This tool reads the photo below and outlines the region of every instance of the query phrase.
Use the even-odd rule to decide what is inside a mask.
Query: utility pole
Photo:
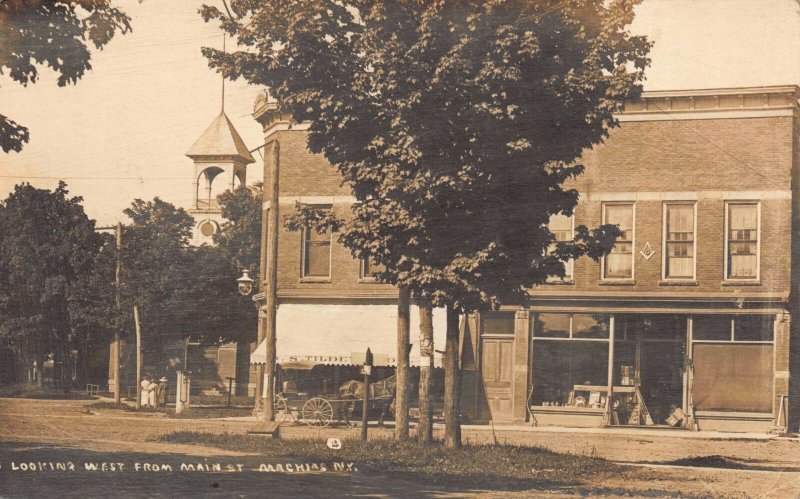
[[[142,363],[141,348],[141,336],[139,316],[137,306],[134,305],[133,309],[135,322],[136,342],[136,402],[135,404],[138,411],[141,407],[141,367]]]
[[[122,225],[119,221],[116,226],[116,253],[115,288],[115,302],[118,318],[121,314],[121,262],[122,240]],[[113,362],[115,386],[115,391],[114,398],[115,404],[121,404],[121,385],[120,352],[121,348],[119,328],[119,324],[117,324],[114,330],[114,355]]]
[[[114,382],[114,398],[115,404],[121,404],[121,380],[120,371],[121,343],[119,329],[119,324],[117,324],[114,331],[114,341],[110,348],[110,369]],[[111,230],[115,231],[116,250],[115,253],[116,266],[115,273],[115,305],[118,316],[121,314],[121,261],[122,239],[122,225],[119,221],[116,226],[102,227],[96,227],[95,231]]]
[[[276,364],[276,325],[277,303],[277,270],[278,248],[279,214],[279,192],[280,146],[277,140],[272,145],[272,153],[270,173],[270,205],[268,215],[268,221],[265,278],[267,282],[266,291],[266,316],[265,325],[266,361],[263,392],[264,398],[264,415],[266,421],[274,421],[274,413],[275,382]]]

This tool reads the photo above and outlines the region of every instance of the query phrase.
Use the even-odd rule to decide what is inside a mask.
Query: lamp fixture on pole
[[[253,279],[249,277],[249,272],[246,268],[242,272],[242,276],[236,280],[238,287],[239,293],[243,296],[248,296],[252,292],[253,286]]]

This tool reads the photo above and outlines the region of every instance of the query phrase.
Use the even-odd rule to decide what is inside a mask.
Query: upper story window
[[[305,227],[302,232],[303,247],[302,248],[302,278],[330,278],[331,274],[331,240],[332,236],[329,230],[319,234],[314,228]]]
[[[376,263],[369,258],[361,258],[360,263],[359,282],[378,282],[374,275],[374,274],[378,272],[382,272],[385,270],[385,266]]]
[[[695,275],[695,223],[696,205],[692,203],[669,203],[664,205],[664,239],[665,243],[663,275],[664,279],[693,279]]]
[[[634,273],[634,260],[633,256],[634,240],[634,228],[635,212],[633,203],[603,204],[603,224],[618,225],[623,234],[617,240],[610,253],[603,258],[603,279],[633,279]]]
[[[729,202],[726,206],[726,249],[725,278],[731,280],[757,280],[759,276],[759,253],[760,211],[758,202]]]
[[[556,238],[556,243],[551,245],[550,251],[553,251],[557,242],[571,242],[574,238],[574,216],[566,216],[561,214],[551,215],[549,222],[548,227],[551,232]],[[564,261],[565,274],[563,280],[571,280],[573,277],[573,260]],[[550,280],[559,280],[554,275]]]

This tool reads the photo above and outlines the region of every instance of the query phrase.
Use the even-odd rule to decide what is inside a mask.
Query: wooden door
[[[482,359],[481,366],[483,393],[485,397],[485,403],[481,404],[482,409],[481,419],[490,419],[496,422],[512,421],[513,417],[512,383],[513,339],[482,339]]]

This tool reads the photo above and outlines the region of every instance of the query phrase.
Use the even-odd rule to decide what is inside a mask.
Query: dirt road
[[[497,440],[524,445],[536,445],[563,452],[586,453],[617,461],[636,463],[665,463],[694,457],[694,464],[721,464],[743,469],[723,469],[707,467],[632,466],[620,476],[606,476],[588,481],[579,476],[568,486],[535,485],[525,490],[496,489],[491,487],[454,490],[423,483],[410,477],[382,476],[343,470],[325,472],[267,473],[258,470],[264,462],[262,457],[200,446],[167,444],[150,441],[156,436],[179,430],[244,433],[253,423],[232,421],[171,419],[159,414],[140,414],[105,411],[85,412],[86,402],[0,399],[0,497],[144,497],[181,497],[193,495],[229,497],[297,496],[370,496],[461,497],[467,494],[494,497],[566,496],[592,494],[608,496],[623,496],[800,497],[800,442],[784,440],[751,441],[690,439],[672,436],[636,436],[617,433],[566,433],[519,431],[497,428]],[[298,426],[283,427],[282,438],[313,437],[320,438],[358,436],[359,429],[310,429]],[[466,429],[464,439],[474,442],[494,440],[490,431]],[[123,463],[123,471],[84,470],[85,463]],[[185,463],[218,463],[221,469],[180,470]],[[135,470],[136,464],[170,465],[167,471]],[[371,430],[371,438],[390,438],[390,430]],[[58,469],[69,462],[76,466],[76,470]],[[28,470],[21,469],[21,463],[27,463]]]

